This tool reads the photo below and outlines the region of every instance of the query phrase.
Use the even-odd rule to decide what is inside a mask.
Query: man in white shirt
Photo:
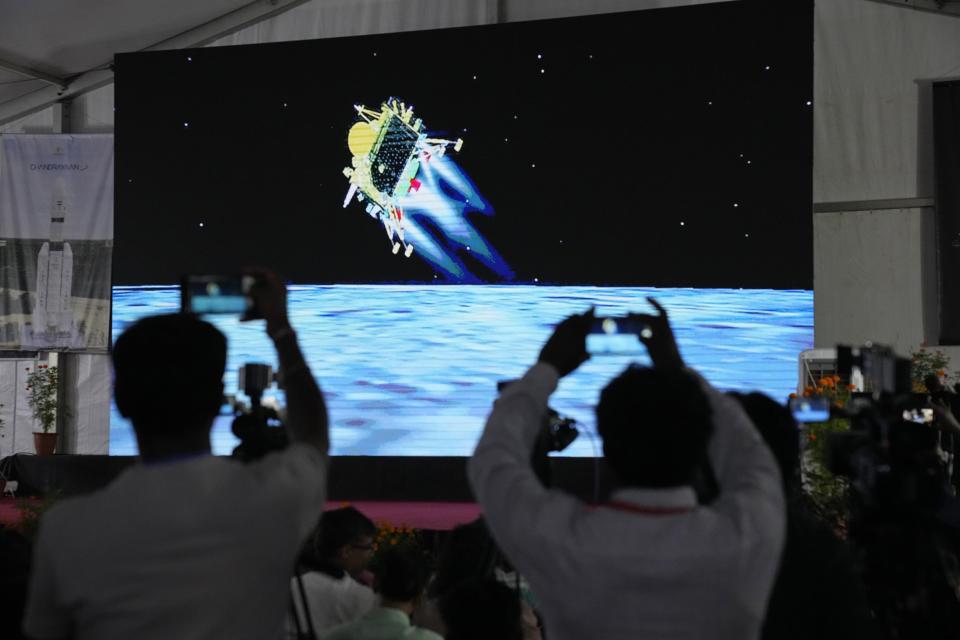
[[[597,408],[598,429],[604,441],[604,456],[620,485],[606,504],[591,506],[567,494],[544,487],[531,469],[531,455],[550,396],[561,377],[570,373],[589,357],[584,343],[594,319],[592,311],[561,322],[543,349],[538,363],[499,397],[468,468],[471,484],[497,542],[530,584],[545,619],[546,634],[553,639],[745,639],[758,637],[784,539],[784,501],[777,464],[740,407],[684,366],[664,310],[652,299],[660,314],[631,316],[650,330],[640,333],[653,361],[653,368],[631,367],[604,390]],[[720,487],[719,497],[708,506],[699,506],[691,483],[707,454]]]
[[[288,632],[298,629],[302,632],[312,629],[318,636],[336,626],[354,621],[370,611],[377,605],[377,597],[371,588],[353,578],[366,570],[373,557],[376,526],[371,520],[351,506],[325,512],[316,533],[307,550],[305,566],[307,571],[291,580],[296,621],[287,622]],[[308,619],[304,612],[303,602],[307,602]]]
[[[116,403],[121,413],[133,421],[142,460],[100,492],[59,503],[44,517],[37,540],[24,631],[31,638],[116,639],[280,638],[289,601],[289,580],[299,548],[320,515],[325,496],[328,443],[326,410],[322,395],[305,362],[287,318],[285,288],[275,275],[261,272],[252,292],[279,355],[281,381],[287,394],[289,447],[250,464],[211,456],[209,433],[222,401],[227,339],[211,325],[188,315],[157,316],[138,321],[117,340],[113,352]]]

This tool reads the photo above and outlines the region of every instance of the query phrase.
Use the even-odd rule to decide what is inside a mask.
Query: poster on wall
[[[112,135],[7,135],[0,137],[0,350],[61,350],[106,352],[109,338],[111,264],[113,237],[113,174],[114,144]]]

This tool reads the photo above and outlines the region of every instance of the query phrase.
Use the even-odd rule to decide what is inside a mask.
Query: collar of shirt
[[[687,486],[667,488],[638,488],[634,487],[618,489],[611,494],[609,502],[627,504],[642,508],[667,509],[681,509],[692,510],[698,506],[697,497],[694,488]]]

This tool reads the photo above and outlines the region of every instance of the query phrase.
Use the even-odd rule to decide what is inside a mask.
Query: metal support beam
[[[0,60],[0,68],[26,77],[43,81],[60,88],[65,88],[69,82],[65,79],[30,68],[21,66],[4,60]]]
[[[178,35],[143,49],[145,51],[199,47],[290,10],[310,0],[257,0],[238,9]],[[46,108],[57,102],[82,95],[113,82],[113,72],[108,68],[96,68],[68,80],[65,86],[49,87],[24,95],[0,105],[0,126]]]
[[[935,207],[935,199],[928,197],[915,197],[911,198],[888,199],[815,203],[813,209],[814,213],[828,213],[891,210]]]
[[[71,120],[72,100],[63,100],[56,103],[52,106],[53,112],[53,133],[58,134],[67,134],[72,132]]]
[[[960,1],[956,0],[870,0],[872,1],[907,8],[947,15],[960,17]]]

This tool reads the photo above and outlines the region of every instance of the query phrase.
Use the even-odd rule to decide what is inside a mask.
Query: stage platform
[[[479,505],[471,502],[372,502],[364,501],[358,502],[332,501],[325,506],[325,511],[346,506],[353,506],[377,523],[385,523],[395,526],[404,526],[427,531],[447,531],[460,524],[467,523],[477,518],[481,512]],[[0,498],[0,524],[10,526],[16,525],[21,517],[19,505],[23,500],[35,500],[31,498],[8,498]]]
[[[480,513],[466,479],[466,458],[448,457],[421,457],[333,456],[330,467],[327,509],[351,504],[375,520],[427,530],[443,531],[473,519]],[[66,497],[84,494],[102,488],[138,460],[132,456],[106,456],[64,455],[42,456],[20,454],[0,460],[0,470],[8,479],[17,481],[17,499],[53,496]],[[550,458],[551,485],[590,501],[603,500],[612,483],[602,464],[587,458]],[[15,499],[5,498],[0,501],[0,523],[18,519]]]

